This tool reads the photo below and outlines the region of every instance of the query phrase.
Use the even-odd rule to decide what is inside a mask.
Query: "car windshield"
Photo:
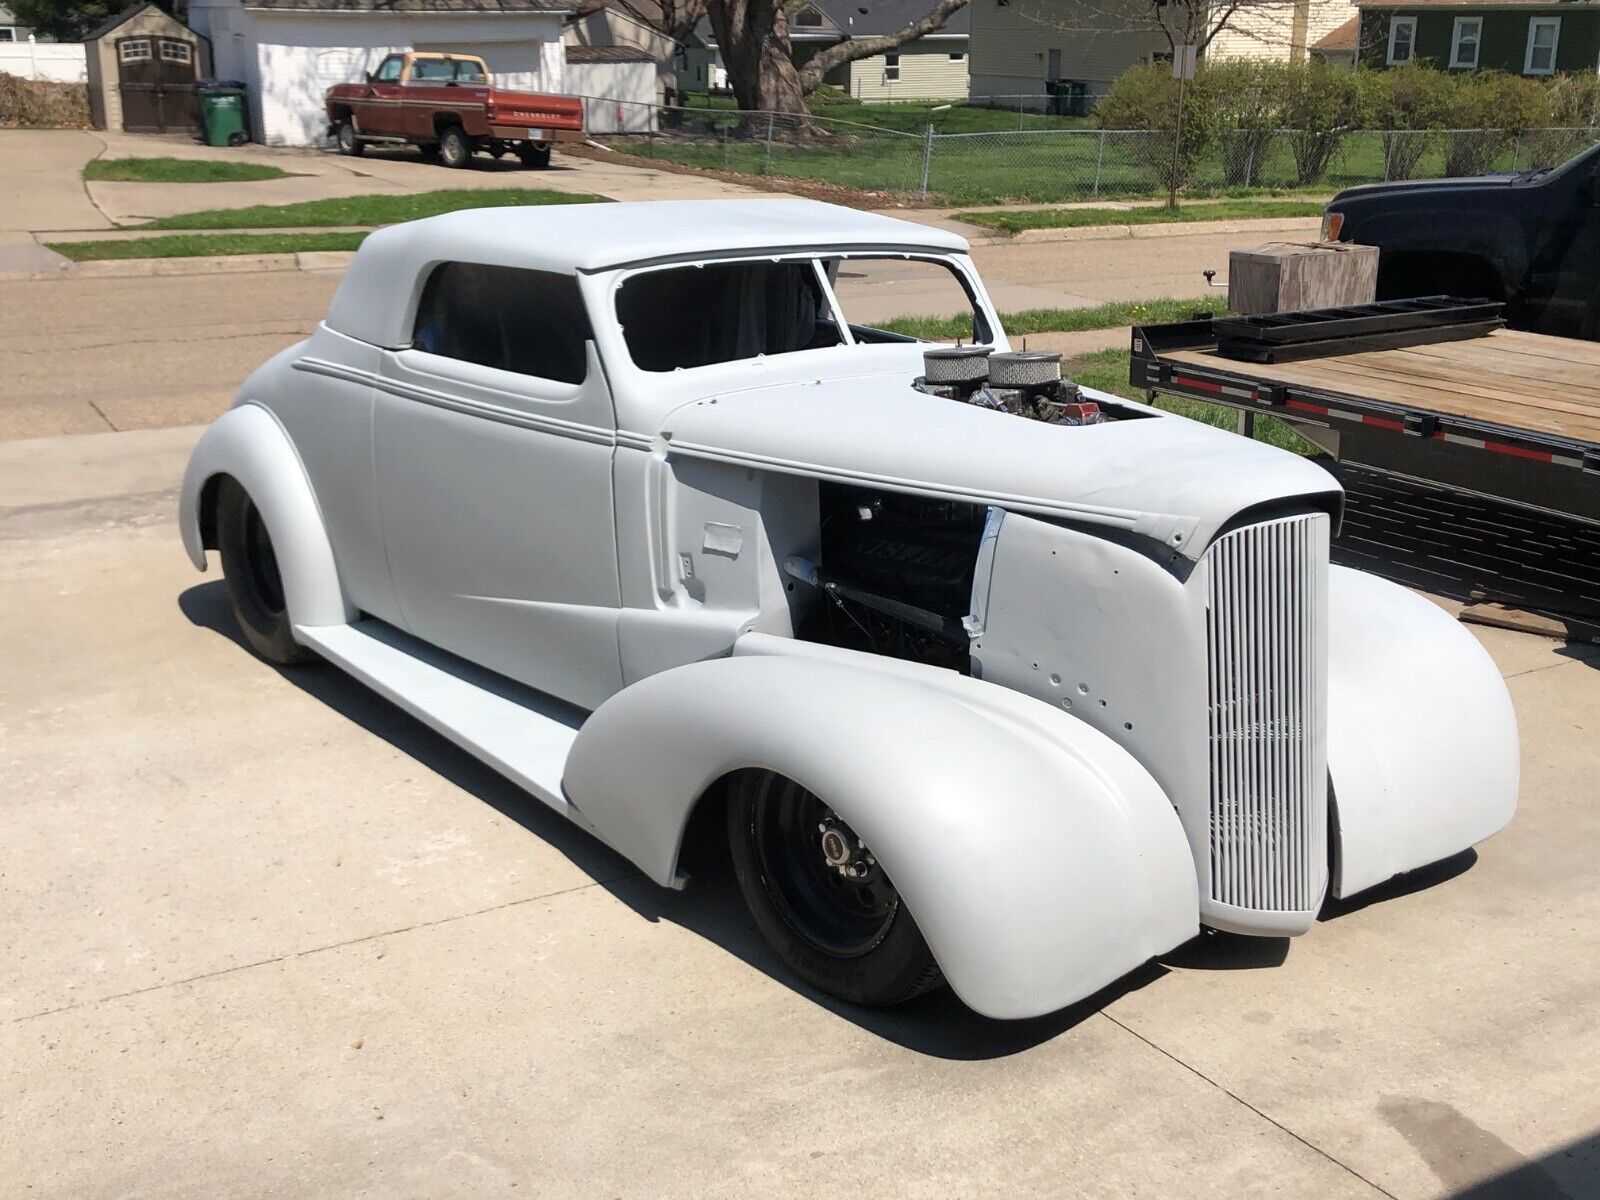
[[[642,271],[626,279],[618,290],[615,309],[632,360],[644,371],[662,372],[829,347],[920,340],[988,342],[993,338],[964,278],[946,260],[908,255],[855,255],[732,261]]]

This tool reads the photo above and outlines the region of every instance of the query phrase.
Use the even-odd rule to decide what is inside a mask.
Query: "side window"
[[[413,61],[411,81],[419,83],[438,83],[452,81],[455,76],[455,62],[449,59],[436,59],[420,58]]]
[[[475,62],[461,60],[456,63],[456,80],[461,83],[476,84],[484,84],[488,82],[483,69]]]
[[[429,353],[561,383],[583,383],[587,369],[586,345],[591,333],[575,277],[553,273],[468,263],[446,263],[436,267],[425,286],[414,331],[413,348]]]
[[[403,57],[398,55],[389,55],[380,65],[373,77],[374,81],[392,83],[399,80],[403,67]]]

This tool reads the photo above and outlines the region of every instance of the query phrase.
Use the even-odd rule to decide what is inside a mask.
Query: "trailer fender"
[[[353,622],[357,614],[344,595],[328,535],[306,472],[288,436],[274,416],[259,405],[248,403],[229,409],[205,431],[190,458],[180,490],[179,519],[184,546],[198,570],[206,570],[206,532],[202,529],[201,512],[207,484],[219,476],[231,476],[244,488],[261,513],[268,530],[283,581],[289,616],[294,625],[323,626]]]
[[[957,995],[975,1011],[999,1019],[1049,1013],[1085,997],[1198,933],[1198,884],[1178,814],[1151,777],[1131,756],[1102,734],[1038,701],[933,668],[873,670],[871,656],[841,651],[814,655],[748,653],[674,668],[634,684],[602,704],[582,727],[568,761],[564,786],[582,821],[661,884],[676,883],[678,850],[691,810],[719,779],[742,768],[764,768],[786,775],[816,793],[862,836],[891,877]]]
[[[1335,896],[1348,897],[1400,874],[1453,855],[1484,840],[1508,824],[1515,810],[1520,770],[1518,732],[1509,693],[1498,668],[1474,636],[1438,606],[1400,586],[1362,572],[1332,566],[1329,577],[1328,756],[1337,842],[1331,885]]]

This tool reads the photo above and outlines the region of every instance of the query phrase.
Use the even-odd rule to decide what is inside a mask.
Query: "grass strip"
[[[330,232],[326,233],[192,235],[176,235],[131,239],[47,243],[48,248],[75,262],[111,260],[221,256],[289,253],[307,251],[346,251],[356,249],[368,234],[358,232]]]
[[[194,212],[159,218],[142,225],[140,229],[251,229],[326,226],[380,226],[469,209],[522,205],[533,206],[605,202],[603,197],[542,189],[502,188],[498,189],[449,189],[413,194],[358,195],[278,205],[262,205]]]
[[[1176,210],[1161,206],[1126,209],[1105,208],[968,211],[955,214],[954,219],[1012,234],[1026,230],[1087,227],[1111,225],[1139,225],[1251,219],[1314,217],[1322,215],[1324,205],[1315,202],[1291,200],[1234,200],[1180,205]]]
[[[1075,332],[1182,320],[1202,311],[1222,312],[1227,307],[1227,292],[1219,290],[1211,296],[1197,299],[1163,299],[1113,302],[1091,307],[1068,309],[1035,309],[1000,314],[1001,325],[1009,336],[1054,332]],[[971,314],[948,317],[899,317],[878,326],[890,331],[927,340],[951,340],[972,337]]]
[[[272,165],[212,160],[196,160],[167,157],[95,159],[84,167],[82,175],[85,180],[167,183],[200,183],[260,181],[288,177],[290,173]]]

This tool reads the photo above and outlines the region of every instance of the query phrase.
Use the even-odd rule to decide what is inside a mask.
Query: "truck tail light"
[[[496,110],[494,100],[491,96],[486,102],[486,117],[490,120],[494,120],[496,116]]]

